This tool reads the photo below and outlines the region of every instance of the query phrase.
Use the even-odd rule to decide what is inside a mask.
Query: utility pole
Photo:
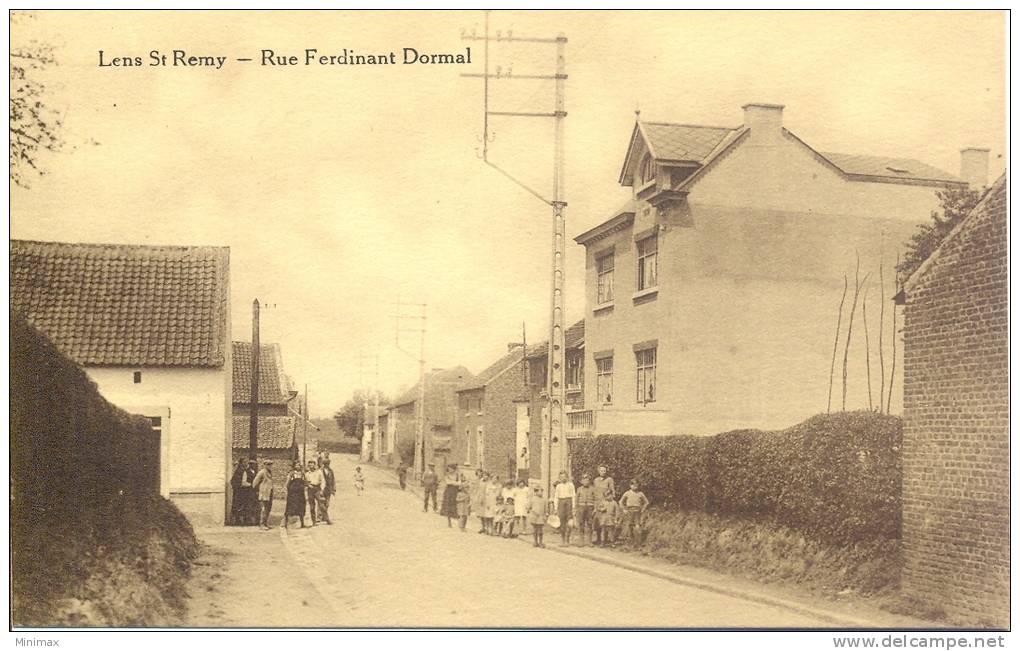
[[[303,429],[303,440],[302,463],[305,467],[307,463],[307,444],[308,422],[309,417],[308,408],[308,386],[306,382],[304,386]]]
[[[379,357],[378,352],[375,355],[375,369],[373,386],[374,402],[373,444],[374,454],[374,459],[377,463],[382,455],[381,442],[381,434],[379,430]]]
[[[396,304],[396,314],[390,315],[396,319],[396,330],[395,345],[398,350],[414,359],[415,354],[401,347],[400,342],[400,332],[415,332],[420,334],[419,351],[417,357],[419,368],[418,395],[416,401],[416,418],[414,460],[414,468],[415,476],[419,477],[424,470],[426,460],[424,431],[425,409],[425,341],[427,318],[426,314],[427,304],[402,303],[398,300]],[[419,321],[419,328],[401,328],[401,321],[406,319]],[[420,309],[420,314],[404,314],[403,308]]]
[[[548,348],[548,371],[546,389],[548,404],[548,426],[543,433],[542,448],[546,495],[551,493],[553,469],[561,469],[566,458],[562,448],[566,443],[563,434],[565,363],[564,336],[564,275],[565,239],[564,157],[565,82],[567,78],[565,60],[566,36],[561,33],[553,38],[528,38],[498,31],[495,38],[489,36],[489,15],[486,11],[484,35],[461,33],[464,40],[484,42],[484,73],[463,74],[464,77],[481,77],[484,81],[483,126],[481,159],[489,166],[552,208],[552,243],[550,317],[550,334]],[[554,118],[554,154],[552,199],[548,199],[516,178],[489,159],[488,145],[490,141],[489,116],[537,118]],[[512,81],[522,79],[550,79],[555,81],[554,112],[493,111],[489,105],[489,79]],[[555,74],[529,74],[521,75],[497,68],[496,74],[490,74],[489,59],[489,42],[506,42],[529,43],[538,46],[555,45]],[[552,454],[555,445],[557,454]]]
[[[258,440],[258,395],[260,368],[259,319],[260,304],[256,297],[253,302],[251,378],[250,403],[249,444],[249,459],[257,460]]]

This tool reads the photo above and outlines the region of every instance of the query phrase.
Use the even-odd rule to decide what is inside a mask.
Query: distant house
[[[299,416],[294,408],[297,395],[284,371],[280,346],[276,343],[260,344],[259,371],[257,441],[258,447],[256,455],[260,467],[263,460],[270,459],[274,460],[274,482],[281,497],[287,473],[293,461],[298,459],[298,446]],[[233,348],[233,406],[232,463],[236,465],[239,460],[250,458],[250,428],[252,369],[252,346],[251,342],[235,341],[231,343]]]
[[[1008,229],[1006,175],[995,182],[972,211],[908,279],[899,298],[904,304],[903,548],[904,558],[903,591],[940,607],[960,624],[1010,627],[1010,509]]]
[[[574,239],[586,248],[585,399],[597,434],[708,434],[738,428],[782,428],[827,409],[833,340],[845,273],[851,283],[841,328],[845,337],[858,253],[862,283],[868,291],[873,395],[869,403],[863,326],[859,303],[849,364],[847,409],[867,408],[878,399],[878,306],[892,298],[896,252],[939,205],[937,191],[985,184],[988,166],[987,150],[964,150],[960,163],[966,180],[911,159],[820,152],[785,128],[780,104],[747,104],[741,126],[719,127],[638,120],[632,129],[618,183],[631,189],[633,197],[599,224]],[[886,375],[894,362],[891,315],[887,309],[883,353]],[[900,375],[893,381],[892,412],[900,412],[902,384]],[[886,287],[879,287],[880,267]]]
[[[389,408],[385,405],[366,404],[363,408],[362,439],[361,438],[362,446],[361,458],[363,461],[376,460],[380,460],[383,449],[380,444],[382,436],[376,434],[376,427],[377,413],[378,411],[380,423],[384,420],[382,416]]]
[[[451,448],[453,429],[455,424],[457,400],[456,393],[473,376],[464,366],[448,369],[434,369],[425,376],[425,386],[423,435],[424,451],[424,464],[434,463],[438,470],[455,461]],[[417,384],[397,398],[388,413],[387,423],[388,433],[387,437],[391,462],[408,446],[412,446],[416,440],[417,408],[419,385]],[[413,454],[406,462],[411,465],[414,461]],[[413,451],[413,447],[407,449]]]
[[[62,243],[12,240],[10,246],[10,308],[25,318],[87,372],[105,398],[125,410],[146,416],[161,436],[161,492],[196,522],[224,523],[231,456],[231,398],[232,392],[229,293],[229,249],[216,247],[147,246]]]

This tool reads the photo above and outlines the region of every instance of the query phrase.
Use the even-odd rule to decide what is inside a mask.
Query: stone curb
[[[546,549],[595,561],[668,581],[675,584],[687,586],[749,601],[782,608],[817,618],[835,625],[854,628],[877,628],[874,623],[830,611],[813,608],[799,603],[748,591],[718,586],[713,584],[650,568],[624,560],[591,554],[577,548],[552,546]],[[414,485],[409,481],[406,488],[421,500],[421,487]],[[371,464],[375,470],[383,472],[392,471],[386,467],[376,465]],[[517,540],[526,544],[530,544],[527,538],[521,537]]]

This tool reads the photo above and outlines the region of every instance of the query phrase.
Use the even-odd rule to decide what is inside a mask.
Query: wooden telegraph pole
[[[258,394],[260,370],[259,318],[260,303],[256,297],[253,302],[251,382],[250,399],[249,450],[249,459],[257,460],[258,440]]]
[[[567,456],[564,452],[565,442],[563,428],[565,391],[564,308],[565,206],[563,183],[564,179],[564,157],[565,81],[567,77],[565,63],[566,36],[561,33],[553,38],[530,38],[499,32],[495,38],[489,36],[489,15],[486,11],[484,35],[461,33],[464,40],[484,42],[484,72],[463,74],[464,77],[482,77],[484,82],[483,128],[481,158],[489,166],[552,208],[552,244],[550,326],[547,385],[548,424],[543,433],[542,445],[544,480],[547,496],[551,491],[553,473],[564,467]],[[489,116],[536,118],[551,118],[555,120],[554,141],[553,191],[551,200],[526,185],[489,159],[488,144],[490,140]],[[489,79],[499,80],[544,79],[555,80],[554,112],[493,111],[489,104]],[[504,42],[527,43],[539,46],[554,45],[556,51],[555,74],[520,74],[502,71],[498,66],[496,74],[489,74],[489,42]]]

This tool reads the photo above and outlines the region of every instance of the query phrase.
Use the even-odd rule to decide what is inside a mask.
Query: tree
[[[980,197],[976,190],[954,188],[936,192],[941,204],[941,214],[935,210],[931,215],[931,223],[921,224],[905,246],[905,254],[901,262],[896,267],[899,281],[903,282],[930,256],[949,233],[976,205]]]
[[[10,49],[10,81],[9,118],[10,179],[19,186],[29,188],[31,173],[44,174],[40,158],[43,151],[56,152],[62,149],[64,142],[61,136],[62,120],[46,99],[46,87],[38,78],[41,72],[57,64],[51,46],[31,40],[24,44],[15,45],[12,37]],[[31,14],[11,12],[10,21],[12,36],[16,22],[29,18]]]
[[[364,407],[367,402],[370,406],[374,404],[375,396],[370,392],[358,390],[354,392],[339,411],[335,412],[333,418],[342,436],[362,439],[365,413]],[[386,396],[379,394],[379,405],[387,404]]]

